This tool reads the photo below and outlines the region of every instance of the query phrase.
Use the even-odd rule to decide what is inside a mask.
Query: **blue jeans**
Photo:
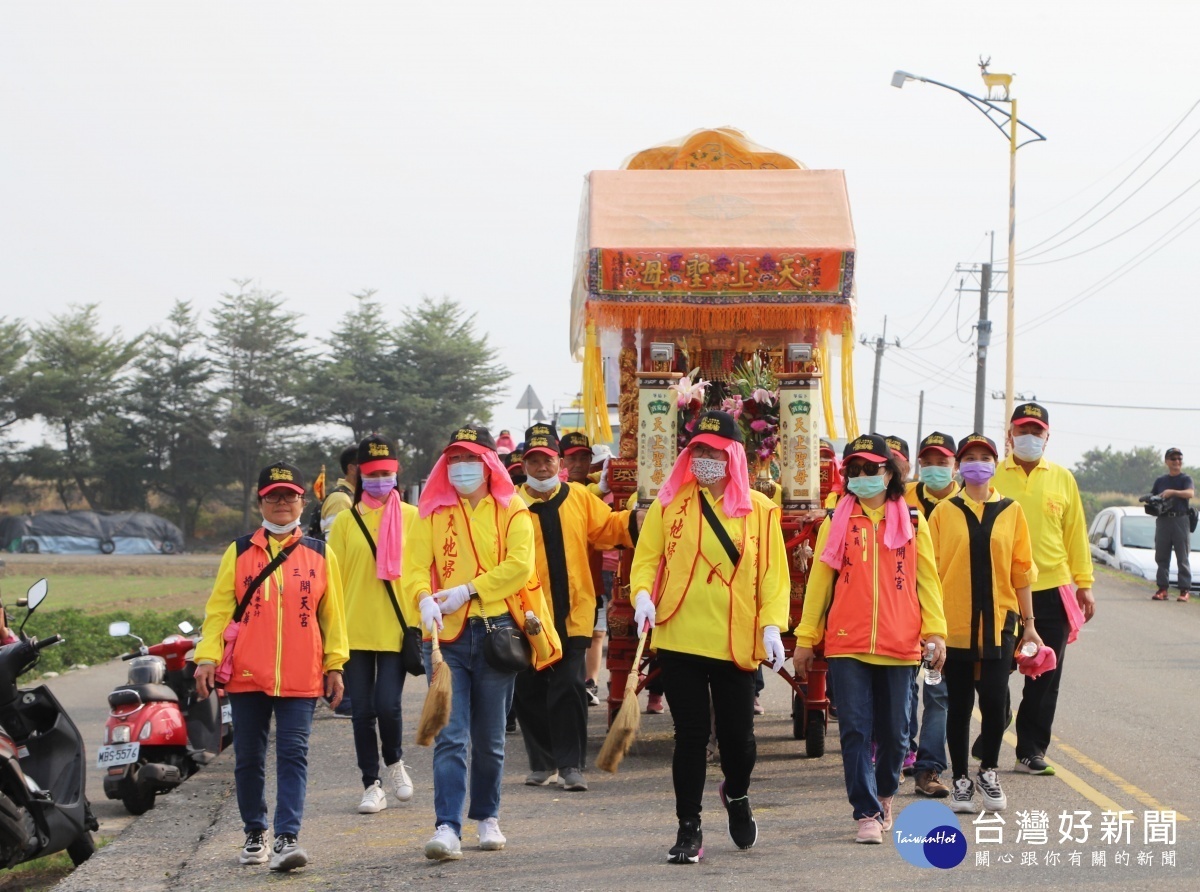
[[[915,666],[875,666],[852,657],[836,657],[828,660],[830,673],[838,692],[838,720],[846,788],[855,819],[882,816],[882,807],[878,799],[895,795],[907,746],[905,737],[909,691]],[[872,738],[877,742],[876,762],[872,766],[870,748]]]
[[[405,678],[405,673],[399,652],[352,650],[344,669],[344,681],[352,703],[352,724],[355,750],[364,788],[369,787],[380,779],[380,743],[384,765],[391,765],[403,759],[401,699]],[[378,724],[378,739],[375,731]]]
[[[948,707],[948,687],[944,679],[941,684],[931,685],[922,681],[922,697],[923,711],[921,719],[919,742],[917,749],[917,760],[914,766],[914,771],[930,770],[938,774],[947,769],[946,734]]]
[[[316,698],[273,697],[261,691],[228,694],[232,712],[235,755],[235,782],[238,805],[245,832],[267,831],[267,805],[265,797],[265,774],[270,721],[273,712],[276,726],[276,801],[273,826],[275,835],[286,834],[299,835],[305,802],[308,746]]]
[[[435,738],[433,760],[435,826],[447,824],[461,837],[463,805],[466,799],[468,778],[467,751],[470,742],[470,801],[467,813],[469,819],[479,821],[498,816],[504,760],[506,717],[512,703],[516,674],[497,671],[488,665],[483,654],[483,644],[487,633],[481,620],[470,619],[457,641],[440,645],[445,664],[451,671],[452,705],[449,723]],[[427,640],[422,646],[428,679],[432,679],[431,644]],[[496,628],[512,627],[513,621],[508,615],[488,621]]]
[[[918,713],[918,707],[920,700],[920,684],[919,673],[914,673],[908,693],[907,708],[907,715],[904,739],[906,753],[917,751],[919,726]]]

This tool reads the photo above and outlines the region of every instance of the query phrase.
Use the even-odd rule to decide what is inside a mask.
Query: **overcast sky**
[[[1195,259],[1200,225],[1200,155],[1200,108],[1152,156],[1148,154],[1200,99],[1196,46],[1200,12],[1191,2],[807,2],[309,3],[4,3],[0,10],[0,315],[36,322],[79,302],[98,302],[105,324],[132,334],[162,321],[176,297],[208,309],[236,277],[282,293],[315,335],[334,325],[354,291],[373,287],[396,314],[425,295],[451,295],[475,312],[514,374],[496,427],[524,428],[525,414],[512,408],[528,383],[547,405],[571,399],[581,371],[568,354],[568,314],[575,231],[583,175],[699,127],[729,125],[813,168],[845,169],[857,236],[858,332],[874,336],[886,315],[903,348],[885,354],[879,428],[915,438],[918,390],[926,391],[925,427],[962,436],[972,425],[974,381],[972,333],[979,297],[964,293],[956,327],[955,263],[986,261],[993,229],[998,267],[1005,260],[1008,143],[959,96],[926,84],[888,85],[897,67],[980,93],[978,55],[991,55],[993,72],[1015,71],[1021,116],[1050,138],[1018,152],[1018,249],[1047,251],[1017,268],[1017,389],[1047,401],[1053,418],[1050,457],[1071,465],[1090,446],[1179,445],[1194,463],[1200,450]],[[996,301],[988,390],[1003,388],[1003,296]],[[855,358],[859,418],[867,425],[873,354],[860,346]],[[1109,280],[1112,284],[1053,319],[1037,317]],[[1179,407],[1177,412],[1067,406],[1055,402]],[[990,433],[998,433],[1003,402],[988,400]]]

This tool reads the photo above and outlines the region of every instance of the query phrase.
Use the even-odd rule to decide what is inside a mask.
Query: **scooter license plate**
[[[223,724],[232,722],[232,708],[230,704],[224,703],[221,707],[221,720]]]
[[[100,769],[137,762],[139,755],[140,743],[135,742],[123,744],[106,745],[99,747],[97,755],[97,764]]]

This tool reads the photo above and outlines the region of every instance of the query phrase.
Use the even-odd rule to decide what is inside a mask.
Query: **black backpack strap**
[[[388,594],[397,617],[400,623],[403,633],[407,634],[409,628],[404,618],[390,580],[384,579],[382,581]],[[352,505],[349,511],[352,515],[369,545],[373,557],[377,557],[377,550],[375,541],[367,529],[365,524],[355,505]]]
[[[724,527],[716,516],[712,506],[703,492],[699,492],[703,515],[725,551],[732,564],[736,567],[741,557],[740,553],[732,541]]]
[[[287,558],[302,542],[303,537],[280,551],[251,582],[245,594],[235,610],[231,622],[240,623],[252,598],[257,590],[265,581]]]

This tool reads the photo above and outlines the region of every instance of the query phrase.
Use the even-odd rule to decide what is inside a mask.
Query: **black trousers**
[[[1177,563],[1177,585],[1181,593],[1189,592],[1191,583],[1190,556],[1190,519],[1186,514],[1170,516],[1161,516],[1156,519],[1155,534],[1155,557],[1157,565],[1156,581],[1158,589],[1164,591],[1168,589],[1170,560],[1173,552]]]
[[[741,670],[731,661],[724,661],[659,650],[658,655],[663,688],[674,724],[674,747],[672,770],[677,816],[680,820],[700,818],[706,771],[707,747],[714,718],[727,799],[736,799],[747,795],[756,756],[753,707],[755,690],[755,672]]]
[[[585,650],[568,645],[561,662],[540,671],[529,669],[518,674],[515,683],[514,705],[529,758],[532,771],[552,771],[556,769],[583,768],[585,763],[588,707],[585,686]]]
[[[981,754],[981,768],[997,768],[1004,730],[1011,662],[1015,639],[1004,636],[1006,654],[1000,658],[982,660],[977,662],[966,660],[947,661],[943,668],[944,683],[947,687],[947,714],[946,737],[954,778],[968,776],[969,767],[970,731],[971,716],[977,692],[982,716],[980,740]]]
[[[1017,712],[1015,727],[1018,741],[1016,751],[1018,759],[1044,756],[1049,747],[1064,663],[1069,626],[1058,588],[1032,592],[1032,602],[1037,630],[1045,645],[1054,650],[1058,663],[1054,670],[1041,675],[1036,679],[1026,677],[1020,706]]]

